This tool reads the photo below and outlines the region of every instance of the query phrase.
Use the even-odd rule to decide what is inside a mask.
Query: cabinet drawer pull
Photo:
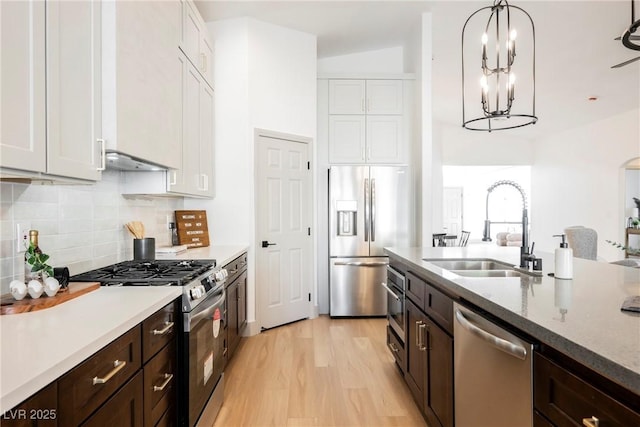
[[[165,322],[165,328],[158,330],[156,329],[152,330],[152,334],[155,336],[156,335],[163,335],[170,331],[173,327],[174,326],[174,322]]]
[[[393,353],[397,353],[400,351],[394,343],[389,343],[388,346]]]
[[[126,366],[126,361],[115,360],[113,363],[114,369],[111,370],[104,378],[94,377],[93,380],[93,385],[101,384],[105,384],[106,383],[115,375]]]
[[[583,419],[582,422],[585,427],[599,427],[599,419],[594,416],[591,416],[593,417]]]
[[[153,386],[153,391],[155,392],[159,391],[163,391],[169,383],[173,378],[173,374],[165,373],[164,376],[165,379],[163,383],[159,386]]]

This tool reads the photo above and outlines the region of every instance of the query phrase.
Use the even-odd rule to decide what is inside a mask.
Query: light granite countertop
[[[531,336],[537,340],[565,354],[624,387],[640,395],[640,315],[619,310],[623,302],[628,296],[640,296],[640,269],[620,266],[607,263],[574,258],[573,280],[563,280],[548,276],[554,269],[553,253],[535,253],[543,259],[543,276],[539,278],[480,278],[462,277],[438,267],[423,259],[470,258],[484,258],[507,262],[513,265],[519,264],[519,248],[480,244],[466,247],[428,248],[384,248],[390,256],[401,259],[420,276],[433,282],[451,295],[478,307]]]
[[[103,287],[56,306],[39,311],[0,316],[0,414],[12,408],[70,370],[152,314],[183,294],[180,287],[151,287]],[[223,266],[248,250],[248,246],[213,246],[188,250],[180,254],[172,256],[157,256],[158,259],[216,259],[219,266]]]

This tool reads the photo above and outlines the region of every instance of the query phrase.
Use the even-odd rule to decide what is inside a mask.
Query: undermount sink
[[[516,270],[513,265],[489,259],[429,259],[425,258],[424,260],[454,274],[465,277],[482,278],[508,278],[512,277],[517,278],[536,274]]]
[[[510,277],[522,277],[522,273],[512,270],[447,270],[460,276],[470,277],[487,278]]]
[[[423,259],[443,269],[454,271],[457,275],[461,271],[466,271],[470,270],[475,271],[488,271],[497,270],[501,271],[508,270],[513,270],[513,266],[508,264],[488,259]]]

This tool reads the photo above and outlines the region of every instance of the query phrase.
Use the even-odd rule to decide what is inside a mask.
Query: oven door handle
[[[216,308],[220,308],[222,314],[224,307],[224,303],[226,296],[224,291],[219,294],[220,297],[209,303],[206,300],[199,304],[195,311],[187,314],[185,325],[185,331],[189,333],[192,329],[192,326],[198,323],[205,318],[212,317],[214,313]],[[208,299],[212,297],[206,298]]]
[[[386,291],[398,301],[400,300],[399,296],[395,293],[388,287],[386,283],[382,282],[381,284],[384,289],[386,289]]]

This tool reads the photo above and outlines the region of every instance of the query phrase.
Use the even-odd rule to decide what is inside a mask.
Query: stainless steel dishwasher
[[[455,427],[529,427],[533,426],[532,377],[532,355],[533,345],[518,337],[480,315],[454,302],[454,370],[455,392]]]

